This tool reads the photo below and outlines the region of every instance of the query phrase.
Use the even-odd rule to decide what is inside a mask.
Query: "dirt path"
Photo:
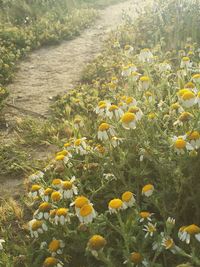
[[[20,63],[19,68],[13,83],[8,86],[10,93],[9,103],[21,108],[39,113],[43,115],[48,115],[48,111],[51,100],[54,96],[64,93],[75,85],[79,80],[81,72],[86,64],[99,53],[103,42],[108,32],[120,24],[122,17],[122,10],[128,11],[132,5],[133,1],[129,1],[110,6],[100,12],[100,19],[90,28],[86,30],[77,38],[73,40],[63,42],[57,46],[45,47],[30,54],[28,58]]]

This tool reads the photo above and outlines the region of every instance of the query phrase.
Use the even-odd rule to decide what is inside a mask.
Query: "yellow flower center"
[[[136,117],[133,113],[129,112],[128,112],[124,113],[124,114],[121,119],[122,123],[130,123],[136,119]]]
[[[111,126],[107,123],[102,123],[99,127],[99,131],[107,131],[110,127]]]
[[[114,209],[118,209],[122,207],[123,203],[121,199],[114,199],[110,201],[109,204],[109,208]]]
[[[200,74],[196,74],[191,77],[194,79],[200,79]]]
[[[51,208],[51,204],[47,202],[44,202],[40,204],[39,209],[41,211],[49,211]]]
[[[187,92],[182,95],[182,99],[185,100],[189,100],[193,98],[195,98],[195,94],[194,93],[190,91],[191,92]]]
[[[142,189],[142,193],[145,193],[154,189],[154,186],[152,184],[149,184],[145,185]]]
[[[171,109],[176,110],[180,108],[180,107],[179,103],[175,103],[171,105]]]
[[[200,233],[200,227],[196,226],[198,225],[193,224],[188,226],[183,230],[186,232],[191,235],[194,235]]]
[[[43,265],[44,267],[48,267],[55,266],[58,262],[59,261],[55,258],[53,257],[50,257],[46,258]]]
[[[46,196],[51,194],[53,191],[53,189],[51,188],[47,188],[46,190],[45,188],[44,195],[46,195]]]
[[[194,116],[190,113],[188,112],[184,112],[180,114],[182,115],[179,116],[179,120],[182,122],[188,121],[189,119],[193,117]]]
[[[105,109],[107,106],[105,102],[104,104],[100,105],[99,108],[100,109]]]
[[[169,238],[170,239],[166,239],[164,242],[164,246],[165,244],[166,249],[169,249],[173,247],[174,243],[173,239]]]
[[[127,97],[126,102],[127,104],[131,104],[134,100],[134,98],[132,97]]]
[[[106,242],[105,238],[100,235],[93,235],[90,239],[88,243],[89,248],[93,250],[99,250],[103,248],[105,246],[107,242]]]
[[[31,192],[39,191],[41,188],[41,186],[36,184],[34,185],[32,185],[31,190]]]
[[[194,83],[190,82],[189,82],[185,84],[185,88],[195,88],[195,87]]]
[[[83,217],[85,217],[91,214],[93,210],[93,209],[92,205],[88,204],[85,204],[80,210],[80,215]]]
[[[68,151],[67,150],[63,150],[61,151],[56,153],[57,156],[64,155],[64,156],[68,155]]]
[[[186,147],[186,141],[184,139],[180,138],[178,138],[175,142],[175,144],[174,144],[177,149],[182,149]]]
[[[188,92],[192,92],[188,89],[186,88],[182,89],[180,89],[177,94],[181,97],[186,93]]]
[[[142,255],[138,252],[134,252],[132,253],[131,253],[130,257],[130,261],[136,264],[138,264],[142,262]]]
[[[56,191],[52,193],[51,196],[52,201],[57,202],[61,200],[62,196],[60,192]]]
[[[65,142],[64,147],[69,147],[71,144],[70,143],[66,143]],[[74,122],[75,122],[75,121],[74,120]]]
[[[102,105],[106,105],[106,102],[105,101],[101,101],[98,103],[98,107],[100,107]]]
[[[200,139],[200,133],[198,131],[195,131],[188,133],[188,138],[191,140],[196,140]]]
[[[75,201],[75,207],[77,208],[81,208],[85,205],[89,203],[89,201],[86,197],[82,196],[78,197],[77,197]]]
[[[52,185],[56,186],[61,184],[62,182],[62,180],[60,179],[53,179],[52,184]]]
[[[39,220],[35,220],[37,221],[34,221],[31,227],[33,231],[35,231],[39,229],[40,228],[41,228],[43,222]]]
[[[186,62],[190,61],[190,58],[188,57],[184,57],[183,56],[182,61]]]
[[[136,114],[139,110],[139,108],[135,106],[133,106],[129,108],[128,112],[130,112]]]
[[[82,140],[81,139],[77,139],[74,143],[75,146],[80,146]]]
[[[60,208],[55,211],[57,216],[66,216],[68,212],[68,209],[66,208]]]
[[[129,191],[127,191],[123,193],[122,196],[122,201],[127,202],[129,202],[133,197],[133,193]]]
[[[61,160],[62,160],[66,157],[63,155],[58,155],[57,157],[56,155],[56,160],[58,161]]]
[[[150,80],[151,79],[147,76],[142,76],[141,78],[140,76],[140,81],[143,82],[149,82]]]
[[[64,181],[62,185],[63,189],[65,189],[70,190],[72,187],[73,183],[69,181]]]
[[[144,211],[142,212],[140,212],[140,217],[144,218],[148,218],[150,216],[150,212]]]
[[[50,252],[56,252],[60,247],[60,241],[58,240],[52,240],[49,245],[49,248]]]
[[[109,107],[109,111],[113,111],[118,109],[118,106],[116,105],[112,105]]]

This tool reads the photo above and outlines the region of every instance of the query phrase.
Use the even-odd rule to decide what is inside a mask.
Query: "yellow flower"
[[[70,219],[68,211],[70,211],[66,208],[60,208],[56,210],[55,213],[55,224],[61,223],[59,224],[63,225],[67,222],[70,222]]]
[[[135,203],[135,199],[133,193],[129,191],[127,191],[123,193],[122,196],[122,201],[123,201],[125,206],[128,207],[132,207],[134,204]]]
[[[52,201],[57,202],[61,200],[62,198],[62,194],[60,192],[56,191],[52,193],[51,196]]]
[[[43,264],[43,267],[53,267],[57,266],[58,262],[58,261],[59,260],[54,257],[50,257],[46,258]]]
[[[152,184],[149,184],[145,185],[142,189],[142,194],[148,197],[152,195],[154,190],[154,186]]]
[[[120,210],[123,209],[125,209],[126,208],[122,200],[120,199],[114,199],[110,201],[108,207],[109,205],[109,209],[110,213],[115,213]]]
[[[136,127],[136,115],[134,113],[130,112],[126,112],[121,118],[122,126],[126,129],[135,129]]]
[[[96,214],[92,205],[90,204],[86,204],[84,205],[80,208],[80,212],[77,215],[81,223],[88,223],[92,222],[92,221],[96,216]]]
[[[142,262],[142,255],[138,252],[132,252],[130,256],[130,261],[134,263],[134,264],[138,264]]]
[[[103,249],[105,246],[107,242],[106,242],[105,238],[100,235],[94,235],[89,239],[88,244],[89,249],[98,251],[99,250]]]

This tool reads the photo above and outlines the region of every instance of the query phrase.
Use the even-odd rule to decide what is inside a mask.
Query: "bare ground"
[[[86,64],[90,62],[101,50],[102,45],[109,32],[120,24],[122,20],[122,10],[130,12],[133,1],[128,1],[111,6],[110,6],[100,12],[100,18],[95,22],[93,26],[83,32],[80,36],[73,40],[69,41],[63,41],[60,45],[47,47],[42,48],[29,54],[26,60],[20,62],[14,81],[8,87],[10,94],[8,103],[17,107],[19,111],[11,107],[7,107],[6,114],[8,125],[13,123],[20,116],[24,116],[31,115],[31,112],[35,112],[44,116],[48,116],[48,110],[53,98],[54,97],[59,94],[63,94],[76,85]],[[1,177],[1,193],[7,196],[14,194],[14,193],[18,195],[22,186],[22,180],[17,177]],[[43,152],[40,148],[29,157],[40,157]],[[53,149],[50,147],[46,152],[46,159],[50,157]],[[4,136],[9,141],[9,136],[7,132]]]

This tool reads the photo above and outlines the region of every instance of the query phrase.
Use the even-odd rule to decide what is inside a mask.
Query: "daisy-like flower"
[[[44,262],[43,265],[43,267],[63,267],[64,265],[61,261],[54,257],[47,257]]]
[[[62,182],[62,186],[60,191],[63,196],[64,199],[69,199],[73,197],[73,196],[78,194],[78,190],[76,186],[74,184],[75,180],[76,180],[74,176],[73,176],[70,181],[64,181]]]
[[[84,155],[88,153],[87,149],[86,138],[87,137],[82,137],[84,138],[76,139],[74,142],[74,147],[77,154]]]
[[[81,223],[86,223],[84,224],[91,223],[96,216],[96,213],[94,209],[92,204],[87,204],[83,205],[80,209],[79,213],[77,215]]]
[[[177,126],[181,126],[186,122],[187,122],[193,118],[194,117],[191,113],[187,112],[183,111],[185,112],[182,112],[178,118],[178,120],[174,122],[174,126],[179,125]]]
[[[70,152],[66,150],[62,150],[64,151],[61,151],[56,154],[56,159],[55,157],[56,161],[62,161],[66,164],[67,164],[69,160],[72,156]]]
[[[175,246],[175,244],[172,238],[170,237],[165,237],[162,239],[162,243],[161,243],[163,247],[164,245],[165,249],[169,250],[173,250],[173,249]]]
[[[54,218],[55,224],[59,224],[59,222],[62,226],[63,225],[68,222],[69,224],[70,220],[69,213],[68,211],[70,211],[66,208],[60,208],[56,210],[55,211]]]
[[[183,227],[179,230],[179,236],[180,240],[184,242],[185,241],[188,245],[190,242],[191,236],[193,236],[197,239],[196,240],[200,242],[200,227],[194,224],[191,225]]]
[[[189,69],[188,68],[192,67],[192,62],[191,62],[189,57],[182,57],[180,65],[181,70],[183,68]]]
[[[127,107],[138,105],[137,104],[136,98],[135,100],[133,97],[126,97],[126,99],[124,100]]]
[[[151,49],[145,48],[141,50],[139,55],[138,57],[140,61],[145,62],[152,62],[154,57],[151,51],[149,50]]]
[[[199,84],[200,82],[200,74],[195,74],[192,76],[192,80],[196,83]]]
[[[139,80],[139,88],[142,92],[143,91],[149,90],[148,89],[150,85],[150,78],[147,76],[141,76]]]
[[[157,231],[156,226],[156,224],[151,224],[153,223],[148,222],[148,224],[144,226],[143,230],[146,232],[145,237],[145,238],[149,236],[152,237],[155,232]]]
[[[189,89],[195,93],[196,94],[197,93],[197,89],[194,83],[190,81],[191,82],[186,83],[184,87],[184,88]]]
[[[82,118],[83,117],[77,116],[76,116],[74,120],[74,123],[73,124],[75,129],[83,128],[84,126],[84,122]]]
[[[132,192],[128,191],[127,191],[123,193],[122,196],[122,200],[124,204],[126,207],[126,208],[134,206],[135,201],[134,194]]]
[[[179,91],[183,91],[182,92],[180,95],[180,99],[183,105],[183,106],[188,107],[190,107],[194,105],[195,103],[196,96],[195,95],[191,90],[187,89],[183,89]]]
[[[151,216],[154,214],[147,211],[142,211],[139,213],[140,219],[139,221],[142,222],[146,220],[151,221]]]
[[[190,151],[194,149],[190,143],[186,141],[186,136],[174,136],[172,139],[174,148],[177,154],[184,154],[185,152],[185,150],[189,150]]]
[[[106,113],[107,109],[110,105],[111,104],[106,101],[100,101],[98,104],[98,105],[95,110],[96,114],[98,114],[100,116],[104,116]]]
[[[99,235],[93,235],[89,240],[87,246],[89,250],[94,251],[99,251],[103,249],[107,243],[106,239],[103,236]]]
[[[148,102],[152,102],[153,100],[153,95],[150,91],[146,91],[144,95],[144,96]]]
[[[29,176],[28,179],[30,182],[36,182],[44,177],[44,173],[41,171],[37,171],[37,172]]]
[[[54,238],[49,244],[48,247],[48,249],[52,256],[54,257],[58,254],[59,255],[63,253],[63,248],[65,247],[65,243],[61,240],[58,240]]]
[[[38,238],[39,234],[43,234],[44,232],[48,230],[48,228],[46,224],[43,222],[45,221],[34,219],[30,221],[29,220],[28,226],[29,224],[29,229],[31,234],[31,238],[32,237]]]
[[[114,116],[117,120],[123,115],[123,110],[116,105],[112,104],[113,105],[109,106],[108,111],[107,109],[106,116],[108,116],[111,120]]]
[[[140,73],[136,72],[131,72],[130,77],[131,80],[135,82],[136,81],[138,80],[141,75]]]
[[[142,195],[144,195],[148,197],[149,197],[153,194],[154,188],[155,187],[151,184],[149,184],[145,185],[142,189]]]
[[[136,128],[136,124],[137,118],[135,114],[131,112],[126,112],[126,114],[125,112],[121,118],[122,126],[126,129],[134,129]]]
[[[4,239],[0,239],[0,250],[3,250],[3,243],[5,243],[5,240]]]
[[[44,190],[40,185],[36,184],[34,184],[34,186],[33,184],[29,193],[29,196],[35,198],[43,195]]]
[[[52,187],[56,189],[60,189],[62,185],[63,180],[62,180],[58,178],[54,179],[52,181]]]
[[[187,133],[187,137],[189,141],[189,142],[194,149],[198,149],[200,146],[200,132],[198,131],[191,131],[193,132],[189,132]]]
[[[72,206],[74,205],[75,207],[75,209],[77,216],[80,212],[80,210],[84,205],[89,204],[90,204],[90,202],[88,198],[84,196],[79,196],[75,199],[76,200],[69,205]]]
[[[48,220],[49,218],[49,214],[52,207],[52,205],[51,204],[47,202],[44,202],[40,204],[38,210],[36,210],[35,214],[34,212],[34,217],[40,220],[43,219]]]
[[[98,129],[98,139],[103,140],[108,140],[110,135],[111,137],[115,135],[115,130],[114,132],[113,126],[109,125],[111,124],[105,123],[101,123]]]
[[[136,119],[138,120],[142,120],[141,119],[143,115],[143,113],[140,108],[139,108],[135,106],[131,106],[128,110],[128,112],[134,113],[136,115]]]
[[[173,113],[174,112],[182,113],[184,110],[178,102],[175,102],[177,103],[173,103],[170,107],[170,109]]]
[[[51,195],[53,191],[53,189],[49,187],[45,189],[43,193],[42,198],[45,202],[47,202],[51,199]]]
[[[136,72],[137,71],[137,67],[133,64],[129,64],[125,66],[123,66],[122,71],[122,76],[126,77],[130,76],[132,72]]]
[[[109,212],[112,213],[116,213],[121,210],[124,209],[126,209],[127,208],[121,199],[113,199],[109,202],[108,206],[109,208]]]
[[[63,198],[62,194],[58,191],[53,191],[55,192],[52,192],[51,196],[51,200],[54,202],[58,202]]]
[[[122,138],[119,138],[115,136],[114,135],[111,139],[111,143],[114,148],[118,146],[123,142]]]
[[[141,254],[142,253],[136,252],[132,252],[130,256],[130,262],[134,263],[135,265],[136,263],[136,266],[141,263],[142,263],[143,258]]]

